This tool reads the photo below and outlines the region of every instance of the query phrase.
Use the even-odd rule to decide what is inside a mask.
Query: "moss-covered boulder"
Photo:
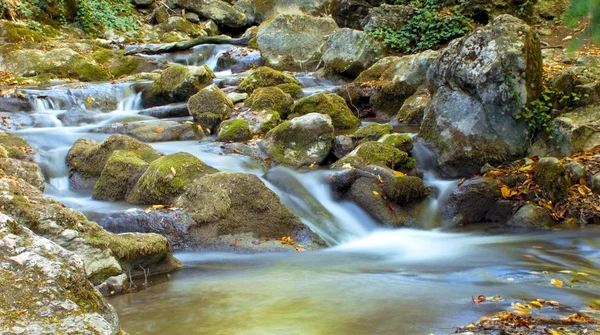
[[[381,137],[378,141],[379,142],[390,145],[400,150],[408,153],[411,152],[414,146],[413,140],[409,135],[403,134],[394,133],[394,134],[385,135]]]
[[[276,111],[266,110],[261,110],[259,111],[244,111],[237,113],[232,114],[232,118],[244,120],[248,122],[254,134],[265,134],[272,129],[281,123],[282,121],[280,114]]]
[[[366,32],[347,28],[342,28],[334,31],[329,37],[323,53],[322,59],[325,67],[337,73],[351,77],[356,77],[363,71],[368,68],[385,55],[385,51],[378,42],[369,36]]]
[[[115,201],[125,199],[128,193],[136,183],[139,178],[148,167],[149,163],[140,158],[135,152],[116,150],[118,151],[114,151],[106,163],[99,178],[94,187],[93,198],[99,200]]]
[[[152,147],[128,136],[120,135],[116,134],[111,136],[99,143],[90,139],[79,139],[69,151],[66,158],[68,169],[69,167],[69,179],[71,187],[76,188],[92,188],[101,174],[106,163],[114,151],[119,150],[134,152],[139,157],[146,162],[150,162],[160,157],[160,154]]]
[[[252,93],[255,89],[263,87],[269,87],[287,84],[293,84],[301,86],[300,82],[295,78],[289,75],[285,74],[281,72],[268,67],[260,67],[252,72],[251,74],[240,83],[240,88],[247,93]]]
[[[544,194],[555,204],[563,201],[567,199],[568,187],[569,187],[568,174],[567,170],[557,158],[551,157],[546,157],[540,159],[535,166],[534,171],[534,176],[536,183],[542,186]]]
[[[101,49],[93,53],[92,56],[96,62],[105,67],[113,77],[119,78],[118,77],[141,73],[151,72],[164,67],[164,64],[149,58],[133,55],[132,56],[126,55],[124,50]]]
[[[198,14],[205,18],[212,20],[220,26],[232,28],[240,28],[247,25],[247,20],[246,15],[239,11],[226,1],[216,0],[218,1],[202,0],[175,0],[174,2],[180,7]]]
[[[354,167],[363,167],[371,164],[386,167],[393,169],[401,169],[403,165],[409,162],[407,153],[400,150],[388,144],[373,141],[369,141],[361,144],[350,153],[332,165],[332,168],[341,168],[348,164]]]
[[[186,186],[190,184],[193,180],[207,174],[218,172],[219,171],[209,166],[191,154],[182,152],[168,155],[154,161],[150,165],[146,171],[139,179],[134,189],[127,198],[127,202],[143,204],[169,204],[178,196],[184,192]]]
[[[444,225],[450,227],[485,222],[487,216],[493,209],[497,200],[501,198],[501,190],[499,185],[494,179],[485,177],[474,177],[463,182],[456,187],[449,196],[446,206],[442,210],[441,214]]]
[[[188,102],[188,109],[194,120],[206,128],[214,132],[221,122],[229,114],[233,111],[233,104],[226,94],[215,85],[212,85],[201,90],[190,98]]]
[[[45,180],[40,168],[37,164],[31,162],[25,161],[9,158],[0,158],[0,172],[6,175],[8,175],[23,179],[24,180],[41,191],[43,192],[45,188]]]
[[[245,100],[245,106],[255,111],[266,110],[277,111],[283,118],[289,113],[290,108],[294,102],[290,95],[277,87],[265,87],[263,88],[259,88],[253,91],[251,95]]]
[[[305,115],[309,113],[317,113],[329,115],[331,118],[335,129],[350,129],[360,126],[360,121],[352,112],[348,107],[344,99],[336,94],[326,93],[319,93],[301,99],[296,102],[292,108],[291,115]]]
[[[206,36],[207,34],[200,26],[189,21],[181,17],[176,16],[172,16],[162,23],[158,24],[158,29],[163,33],[180,33],[191,37]]]
[[[216,140],[223,142],[240,142],[249,140],[252,138],[253,132],[248,121],[240,119],[233,119],[224,121],[220,125],[217,134]]]
[[[353,82],[357,83],[367,82],[379,80],[385,71],[386,71],[400,61],[400,57],[394,56],[390,56],[381,59],[376,62],[370,67],[362,72],[360,74]]]
[[[379,140],[382,136],[390,134],[392,131],[392,126],[388,124],[371,123],[359,129],[354,133],[354,137],[360,142],[375,141]]]
[[[177,102],[184,102],[203,88],[211,84],[216,75],[206,66],[195,67],[191,67],[179,65],[172,65],[164,70],[159,78],[153,84],[149,90],[144,91],[142,103],[145,108]]]
[[[297,99],[301,98],[304,94],[304,93],[300,84],[290,83],[283,83],[285,84],[280,84],[275,87],[279,88],[284,92],[290,95],[293,99]]]
[[[113,123],[109,125],[91,130],[96,133],[118,134],[127,135],[144,142],[160,142],[173,141],[200,140],[205,137],[203,130],[197,125],[192,123],[173,121],[135,121],[137,122],[119,123]]]
[[[277,162],[286,165],[294,167],[306,166],[314,163],[318,164],[322,163],[329,154],[333,146],[334,130],[332,123],[331,118],[326,115],[315,113],[311,113],[306,115],[292,119],[281,124],[269,131],[259,145]]]
[[[33,148],[29,144],[29,143],[18,136],[0,130],[0,144],[3,148],[6,153],[6,158],[13,158],[21,160],[33,161]]]
[[[15,22],[2,20],[0,23],[0,41],[6,43],[18,43],[29,42],[42,43],[47,41],[47,38],[40,32],[31,29],[29,26]]]
[[[395,124],[407,126],[413,126],[420,125],[423,119],[425,111],[431,100],[431,95],[427,89],[418,89],[417,92],[405,100],[400,109],[397,115],[394,120]]]
[[[321,60],[323,46],[326,44],[328,36],[338,27],[334,20],[328,17],[315,17],[307,15],[285,14],[280,14],[273,19],[265,22],[260,25],[256,40],[258,48],[265,59],[265,64],[274,68],[285,70],[305,71],[316,68]]]

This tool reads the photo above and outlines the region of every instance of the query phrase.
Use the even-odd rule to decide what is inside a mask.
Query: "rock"
[[[212,85],[199,91],[199,92],[191,97],[188,102],[188,107],[190,114],[194,117],[194,121],[202,125],[203,127],[214,131],[225,117],[233,111],[233,102],[227,97],[225,93],[216,86]]]
[[[158,7],[154,9],[153,13],[152,13],[154,20],[156,23],[161,24],[167,22],[170,16],[168,10],[165,6],[158,6]]]
[[[355,83],[359,83],[379,80],[385,71],[389,69],[399,62],[400,62],[401,57],[393,56],[389,56],[379,60],[374,64],[370,67],[362,72],[354,81]]]
[[[141,204],[158,204],[163,205],[170,204],[178,196],[183,193],[186,187],[195,179],[207,174],[219,172],[217,170],[207,165],[199,159],[192,155],[187,153],[175,153],[160,158],[152,162],[144,174],[141,176],[136,185],[127,198],[127,202]]]
[[[112,76],[117,78],[123,76],[131,75],[140,73],[151,72],[166,66],[166,62],[157,61],[149,58],[134,55],[126,56],[124,50],[101,49],[93,53],[92,56],[97,63],[100,64],[109,71]]]
[[[327,41],[328,36],[337,28],[336,23],[331,18],[323,17],[314,17],[305,15],[281,14],[271,20],[261,24],[256,39],[258,47],[265,61],[266,65],[277,69],[286,70],[298,70],[303,71],[315,69],[320,61],[322,54],[322,50]]]
[[[116,150],[112,154],[106,163],[103,170],[94,187],[92,198],[99,200],[115,201],[125,199],[128,193],[133,187],[144,172],[148,168],[149,164],[138,156],[135,152]]]
[[[16,95],[0,95],[0,112],[10,113],[27,112],[32,111],[34,108],[31,101],[27,99],[20,98]]]
[[[212,20],[208,20],[201,24],[202,27],[203,25],[203,29],[208,35],[209,36],[213,36],[220,35],[221,33],[219,28],[217,24]]]
[[[329,115],[331,118],[335,129],[348,129],[360,126],[360,121],[352,112],[348,107],[344,99],[337,95],[329,93],[318,93],[298,100],[293,106],[291,111],[293,115],[305,115],[309,113],[317,113]]]
[[[408,126],[419,125],[421,124],[424,116],[425,111],[431,101],[431,95],[428,90],[424,89],[425,90],[419,90],[414,94],[410,97],[405,100],[396,117],[394,120],[395,124]]]
[[[245,15],[237,10],[227,2],[219,0],[176,0],[175,3],[180,7],[194,12],[205,18],[212,20],[220,26],[232,28],[240,28],[247,25],[247,19]]]
[[[329,7],[332,17],[340,27],[346,27],[354,29],[362,29],[361,22],[369,13],[369,9],[374,6],[367,1],[363,0],[334,0],[330,2]]]
[[[337,135],[334,140],[333,152],[335,156],[339,159],[345,156],[355,149],[356,144],[352,136],[346,135]]]
[[[304,93],[301,86],[299,84],[291,83],[283,83],[285,84],[280,84],[276,86],[281,89],[284,92],[290,95],[293,99],[298,99],[304,96]]]
[[[103,296],[107,296],[124,293],[128,288],[129,280],[127,274],[120,274],[122,275],[114,276],[109,278],[101,284],[96,287],[100,292]]]
[[[231,100],[233,104],[236,104],[240,102],[244,102],[247,99],[248,95],[247,93],[240,93],[232,92],[227,94],[227,97]]]
[[[33,153],[33,148],[26,141],[19,137],[15,135],[2,131],[0,131],[0,144],[6,152],[6,158],[12,158],[21,160],[32,161],[34,160],[32,153]]]
[[[415,13],[415,8],[411,6],[399,5],[392,5],[382,4],[380,7],[371,7],[368,14],[361,23],[363,30],[367,31],[382,27],[387,27],[392,30],[398,31],[406,24]]]
[[[71,187],[76,189],[83,188],[93,188],[103,169],[106,163],[114,151],[119,150],[135,152],[139,157],[146,162],[150,162],[160,157],[160,154],[150,146],[128,136],[120,135],[116,134],[111,136],[99,143],[89,139],[79,139],[69,151],[66,158],[67,164],[69,171],[69,179]]]
[[[564,165],[567,170],[569,178],[572,184],[577,184],[579,183],[581,179],[586,177],[586,173],[585,169],[580,163],[576,162],[572,161],[574,162],[569,162]]]
[[[283,84],[292,84],[301,85],[299,81],[295,78],[291,76],[285,74],[279,71],[272,69],[268,67],[260,67],[252,72],[249,76],[240,83],[240,88],[244,91],[249,94],[253,92],[256,88],[276,86]]]
[[[370,141],[361,144],[354,150],[332,165],[331,167],[335,169],[344,168],[345,163],[355,167],[363,167],[369,165],[374,165],[391,168],[392,169],[403,169],[405,164],[409,162],[408,156],[406,152],[401,151],[390,145],[374,141]]]
[[[190,116],[188,109],[187,102],[185,103],[178,103],[161,106],[154,107],[141,110],[138,114],[142,115],[149,116],[160,119],[167,118],[187,117]]]
[[[392,134],[384,135],[377,141],[391,146],[397,149],[408,153],[411,152],[414,147],[413,139],[409,135],[403,134],[394,133]]]
[[[593,175],[591,179],[591,188],[594,193],[599,194],[600,194],[600,173],[597,173]]]
[[[576,109],[572,111],[563,114],[552,121],[550,133],[552,138],[538,137],[528,152],[531,154],[541,156],[551,156],[560,157],[569,156],[575,153],[588,150],[600,144],[600,111],[597,106],[590,106]]]
[[[147,7],[153,4],[154,2],[154,0],[134,0],[132,1],[136,6]]]
[[[544,157],[539,160],[535,166],[534,171],[534,176],[536,183],[542,186],[544,194],[547,197],[555,204],[566,200],[569,186],[568,175],[567,169],[563,166],[557,158],[551,157]]]
[[[467,180],[454,190],[449,197],[447,205],[442,210],[442,218],[445,225],[452,227],[483,222],[488,212],[494,207],[496,202],[501,196],[500,188],[494,179],[488,178],[476,177]]]
[[[359,129],[352,135],[360,142],[373,141],[379,140],[383,135],[389,135],[392,131],[392,126],[385,124],[371,123]]]
[[[237,47],[229,50],[220,56],[217,61],[217,71],[231,70],[232,73],[239,73],[263,66],[264,62],[260,52],[257,50],[246,48]]]
[[[182,196],[176,202],[176,206],[186,208],[192,219],[196,222],[196,226],[190,229],[190,234],[206,247],[218,246],[219,241],[218,237],[229,236],[231,245],[235,235],[249,233],[256,237],[271,238],[287,236],[294,237],[307,228],[302,223],[299,218],[282,205],[277,195],[264,185],[256,175],[241,173],[220,172],[196,179]]]
[[[36,235],[30,230],[22,226],[11,217],[0,213],[0,288],[3,293],[3,298],[0,302],[0,309],[8,311],[17,306],[26,313],[6,313],[0,317],[4,332],[8,334],[36,334],[47,333],[108,334],[114,335],[121,334],[117,313],[112,306],[105,301],[87,279],[83,261],[78,255],[67,250],[45,238]]]
[[[203,88],[209,85],[215,77],[213,73],[207,66],[193,67],[178,65],[172,65],[163,71],[159,79],[154,82],[150,89],[143,92],[142,105],[146,108],[177,102],[184,102]]]
[[[548,228],[554,225],[555,222],[550,214],[547,209],[543,208],[543,207],[531,204],[526,204],[518,210],[515,214],[506,224],[513,227],[538,228]]]
[[[183,122],[173,121],[136,121],[138,122],[120,123],[115,123],[102,127],[94,129],[90,132],[127,135],[144,142],[160,142],[173,141],[200,140],[204,138],[204,132],[196,125]]]
[[[216,140],[222,142],[241,142],[246,141],[252,139],[253,132],[248,121],[239,119],[224,120],[219,127],[217,134]]]
[[[556,19],[554,18],[560,19],[570,6],[572,1],[566,0],[538,0],[534,6],[534,11],[541,17],[545,19],[549,20]]]
[[[305,14],[315,16],[321,16],[327,13],[328,0],[244,0],[238,0],[235,5],[236,9],[244,13],[248,18],[250,22],[259,24],[280,14],[288,13],[291,14]]]
[[[198,23],[200,22],[200,18],[199,15],[193,12],[186,12],[184,16],[185,19],[192,23]],[[208,32],[207,33],[208,35]]]
[[[462,176],[476,172],[486,163],[492,164],[524,156],[529,143],[529,134],[525,122],[516,120],[516,116],[525,104],[538,98],[542,90],[542,62],[539,41],[534,31],[522,21],[507,14],[497,17],[488,25],[463,38],[453,41],[436,59],[429,70],[430,88],[432,95],[432,100],[426,112],[419,136],[426,141],[437,156],[443,172],[449,176]]]
[[[334,131],[331,118],[325,115],[315,113],[311,113],[303,116],[294,118],[279,125],[268,132],[262,142],[259,143],[260,147],[268,153],[276,162],[293,167],[307,166],[314,163],[319,164],[323,162],[331,150],[333,145]]]
[[[377,86],[376,91],[372,98],[373,108],[388,117],[395,116],[404,103],[406,99],[413,95],[419,87],[426,83],[427,77],[427,72],[439,53],[435,51],[428,50],[421,53],[393,59],[394,61],[384,70],[379,78],[379,82]],[[382,68],[385,63],[377,65]],[[376,68],[371,71],[375,72]]]
[[[259,110],[261,111],[244,112],[236,113],[232,114],[232,118],[243,120],[247,121],[249,123],[253,133],[256,134],[265,134],[272,129],[281,123],[281,118],[279,113],[275,111],[267,110]]]
[[[267,110],[278,112],[281,117],[285,117],[289,113],[290,109],[294,102],[291,96],[279,88],[277,87],[266,87],[255,89],[245,102],[245,106],[254,111]]]
[[[334,31],[329,37],[323,53],[322,58],[325,67],[337,73],[351,77],[356,77],[363,71],[368,68],[385,55],[385,51],[381,47],[379,43],[373,39],[366,33],[362,31],[343,28]]]
[[[43,192],[45,188],[45,181],[44,177],[40,168],[37,164],[25,161],[23,161],[11,158],[0,158],[0,170],[3,174],[12,176],[23,179],[25,181],[38,189]]]

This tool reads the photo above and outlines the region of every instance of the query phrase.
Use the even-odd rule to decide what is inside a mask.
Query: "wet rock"
[[[357,130],[353,135],[354,138],[358,140],[359,143],[364,142],[371,141],[375,141],[379,140],[382,136],[391,134],[392,130],[392,126],[385,124],[371,123]]]
[[[431,101],[431,95],[427,89],[419,89],[417,92],[405,100],[396,117],[394,120],[394,124],[412,126],[421,124],[424,116],[425,111]]]
[[[557,158],[551,157],[544,157],[539,160],[535,166],[534,171],[534,176],[536,183],[543,187],[544,195],[555,204],[563,201],[567,199],[567,194],[569,185],[567,169],[563,166]]]
[[[443,172],[450,176],[460,176],[477,172],[486,163],[498,163],[505,160],[524,156],[529,144],[529,134],[525,123],[515,118],[525,104],[538,98],[542,90],[542,61],[538,37],[532,29],[522,21],[508,15],[498,16],[488,25],[463,38],[454,41],[437,57],[429,70],[430,89],[433,95],[430,107],[426,110],[424,119],[419,136],[427,142],[437,156]]]
[[[199,92],[190,98],[188,102],[188,108],[195,121],[199,123],[205,128],[215,131],[218,126],[225,117],[233,111],[233,102],[227,97],[225,93],[216,86],[212,85],[199,91]]]
[[[516,227],[535,228],[548,228],[554,225],[555,222],[547,209],[543,208],[543,207],[531,204],[526,204],[518,210],[515,214],[507,223],[508,226]]]
[[[144,142],[160,142],[173,141],[200,140],[204,138],[204,132],[195,124],[190,124],[185,122],[173,121],[136,121],[138,122],[120,123],[115,123],[102,127],[94,129],[90,132],[98,133],[127,135]]]
[[[347,164],[354,167],[363,167],[369,165],[374,165],[391,168],[392,169],[404,169],[404,165],[409,162],[408,156],[406,152],[401,151],[390,145],[374,141],[370,141],[361,144],[354,150],[332,165],[331,167],[335,169],[343,168]]]
[[[169,204],[178,196],[183,193],[186,187],[195,179],[204,175],[218,172],[217,170],[207,165],[199,159],[192,155],[187,153],[175,153],[160,158],[152,162],[146,171],[140,178],[135,187],[127,198],[127,202],[142,204],[158,204],[160,205]]]
[[[140,56],[126,56],[124,50],[102,49],[93,53],[92,56],[96,62],[100,64],[109,71],[112,76],[117,78],[122,76],[133,75],[133,74],[151,72],[166,67],[167,63]]]
[[[164,22],[158,25],[158,30],[163,33],[162,39],[165,39],[166,36],[186,36],[192,37],[206,36],[207,34],[199,25],[192,23],[185,19],[181,17],[175,16],[170,17]]]
[[[394,133],[394,134],[383,135],[378,141],[379,142],[390,145],[397,149],[405,152],[410,153],[414,147],[413,139],[409,136],[405,134]]]
[[[219,127],[217,134],[216,140],[223,142],[240,142],[249,140],[252,138],[253,132],[248,121],[244,120],[236,119],[229,120],[223,121]]]
[[[487,213],[495,206],[496,201],[500,198],[501,194],[500,188],[494,179],[489,178],[475,177],[464,182],[452,192],[445,207],[442,211],[442,218],[446,226],[458,226],[482,222],[485,218]]]
[[[114,151],[119,150],[130,151],[136,153],[139,158],[147,162],[150,162],[160,157],[160,154],[150,146],[128,136],[116,134],[111,136],[99,143],[90,139],[79,139],[69,151],[66,158],[68,169],[69,167],[69,179],[71,187],[76,189],[81,188],[92,188],[95,184],[103,169],[106,163]]]
[[[337,95],[329,93],[318,93],[298,100],[293,106],[291,111],[292,115],[305,115],[309,113],[318,113],[327,115],[331,117],[335,129],[348,129],[360,126],[360,121],[352,112],[348,107],[344,99]]]
[[[221,33],[219,28],[217,24],[212,20],[208,20],[204,22],[200,25],[202,26],[204,31],[209,35],[207,36],[213,36],[220,35]]]
[[[0,288],[3,293],[3,298],[0,302],[0,309],[8,311],[17,306],[26,313],[4,313],[0,318],[4,331],[13,334],[69,333],[88,334],[121,334],[118,317],[113,307],[105,301],[87,279],[83,261],[78,255],[67,250],[45,238],[38,236],[11,217],[0,214]]]
[[[376,41],[363,31],[344,28],[334,31],[328,38],[327,43],[324,49],[322,59],[325,67],[337,73],[351,77],[356,77],[363,71],[368,68],[385,55],[385,52],[377,41]]]
[[[125,199],[128,193],[133,187],[144,172],[148,168],[149,164],[138,156],[135,152],[116,150],[112,154],[106,163],[99,178],[94,187],[93,198],[99,200],[115,201]]]
[[[362,25],[362,29],[366,31],[380,27],[387,27],[393,30],[400,30],[410,19],[415,13],[415,8],[410,6],[398,5],[391,5],[383,4],[380,6],[371,8],[368,14],[361,23]]]
[[[251,69],[263,66],[264,62],[259,51],[246,48],[234,48],[222,54],[217,61],[217,71],[221,71],[229,69],[233,73],[239,73],[247,71]]]
[[[0,112],[9,113],[24,112],[28,112],[33,110],[33,106],[30,100],[25,99],[10,95],[0,95]]]
[[[265,61],[266,65],[277,69],[302,71],[311,70],[316,68],[321,59],[323,48],[327,41],[328,36],[338,27],[333,19],[325,17],[314,17],[306,15],[284,14],[280,14],[272,20],[268,21],[260,25],[256,40],[258,48],[261,52]]]
[[[263,87],[267,87],[276,86],[284,84],[292,84],[301,85],[299,81],[295,78],[291,76],[270,68],[268,67],[260,67],[252,72],[249,76],[240,83],[240,88],[248,94],[252,93],[255,89]]]
[[[362,29],[361,21],[369,14],[369,9],[374,6],[367,1],[363,0],[334,0],[330,2],[329,7],[332,17],[340,27],[346,27],[354,29]]]
[[[515,205],[514,201],[503,199],[499,199],[487,212],[484,220],[487,222],[493,222],[506,223],[509,218],[511,218],[513,213],[514,213],[513,209]]]
[[[166,118],[170,118],[185,117],[190,116],[188,109],[187,103],[174,103],[176,104],[171,104],[163,106],[159,106],[145,109],[141,110],[138,114],[142,115],[149,116],[160,119]]]
[[[25,181],[38,189],[43,192],[45,188],[45,181],[44,177],[40,168],[37,164],[25,161],[23,161],[11,158],[0,158],[0,170],[3,174],[12,176],[23,179]]]
[[[178,102],[184,102],[203,88],[209,85],[215,77],[213,73],[207,66],[195,67],[191,67],[179,65],[172,65],[163,71],[160,77],[153,84],[149,90],[143,91],[142,104],[146,108]]]
[[[400,61],[400,57],[394,56],[389,56],[379,60],[374,64],[370,67],[362,72],[354,81],[355,83],[359,83],[372,81],[379,80],[383,73]]]
[[[84,125],[93,124],[99,121],[97,118],[100,114],[93,111],[87,110],[80,108],[72,108],[67,111],[58,115],[57,114],[57,119],[61,121],[63,126],[68,127],[74,127]]]
[[[245,106],[254,111],[267,110],[272,111],[276,111],[281,117],[285,117],[289,113],[290,109],[294,102],[291,96],[279,88],[277,87],[267,87],[263,88],[258,88],[252,92],[252,93],[245,102]]]
[[[227,97],[231,100],[233,104],[236,104],[240,102],[244,102],[247,99],[248,95],[249,94],[244,93],[240,93],[232,92],[227,94]]]
[[[323,162],[331,150],[333,145],[334,131],[331,118],[325,115],[315,113],[311,113],[282,123],[274,128],[266,134],[264,139],[259,143],[260,147],[268,153],[276,162],[293,167],[307,166],[314,163],[319,164]]]
[[[120,275],[111,277],[107,279],[101,284],[96,287],[103,296],[107,296],[124,293],[128,288],[129,280],[127,274],[122,274]]]
[[[194,12],[205,18],[212,20],[220,26],[232,28],[240,28],[247,25],[247,19],[245,15],[226,2],[219,0],[203,0],[199,1],[193,0],[175,0],[175,3],[180,7]]]

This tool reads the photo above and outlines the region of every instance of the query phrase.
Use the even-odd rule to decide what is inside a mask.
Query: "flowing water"
[[[560,301],[564,307],[555,313],[570,313],[600,298],[597,284],[600,280],[598,265],[600,231],[596,229],[529,233],[482,228],[474,231],[446,232],[438,230],[440,208],[457,182],[440,180],[435,174],[431,156],[424,147],[417,145],[413,152],[424,171],[424,181],[436,191],[421,207],[419,220],[425,230],[405,229],[391,230],[382,228],[353,203],[335,201],[325,181],[329,175],[328,171],[294,171],[279,166],[266,172],[257,164],[242,156],[222,155],[218,146],[209,140],[151,144],[163,153],[186,151],[221,170],[256,174],[281,197],[281,201],[331,246],[327,249],[309,253],[233,254],[198,252],[176,254],[185,265],[183,270],[168,276],[154,277],[147,289],[109,299],[120,315],[122,328],[132,334],[446,334],[485,315],[507,308],[514,299],[541,298]],[[77,139],[85,137],[100,141],[109,135],[88,132],[94,128],[123,120],[152,118],[138,115],[141,100],[134,87],[148,83],[54,87],[44,90],[26,90],[36,108],[31,112],[10,114],[23,125],[21,129],[13,131],[41,150],[37,158],[46,177],[48,195],[92,217],[97,217],[134,208],[129,204],[94,201],[90,191],[74,191],[69,188],[65,158],[68,151]],[[185,64],[216,66],[215,56],[228,50],[225,45],[173,57],[169,61]],[[305,94],[331,89],[333,84],[320,82],[307,74],[300,79],[307,88]],[[474,304],[470,297],[480,295],[504,297],[499,303]],[[553,277],[567,282],[564,288],[556,288],[549,283]],[[94,103],[103,102],[102,106],[90,107]]]

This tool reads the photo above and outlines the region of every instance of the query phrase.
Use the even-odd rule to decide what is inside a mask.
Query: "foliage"
[[[394,30],[386,26],[377,27],[368,31],[369,35],[376,39],[381,41],[386,46],[392,49],[404,52],[415,52],[430,49],[438,48],[453,39],[461,36],[472,30],[473,22],[464,12],[468,5],[469,0],[420,0],[416,1],[396,0],[396,4],[413,6],[415,8],[414,13],[400,30]]]
[[[580,96],[574,93],[566,95],[562,92],[546,89],[537,100],[531,102],[522,108],[516,116],[516,119],[525,121],[531,133],[532,137],[538,134],[544,134],[551,138],[550,133],[552,129],[551,124],[555,114],[555,105],[563,105],[570,106],[580,100]]]
[[[596,44],[600,44],[600,0],[573,0],[572,4],[567,12],[564,16],[566,23],[573,26],[577,24],[582,19],[591,18],[591,21],[581,36],[575,41],[574,46],[578,47],[582,44],[584,40],[591,37]]]

